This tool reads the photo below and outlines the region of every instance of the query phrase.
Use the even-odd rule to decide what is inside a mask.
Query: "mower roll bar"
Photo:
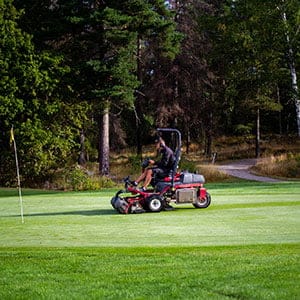
[[[171,173],[172,178],[171,182],[172,188],[174,185],[174,180],[176,172],[181,156],[181,149],[182,145],[181,140],[181,133],[179,130],[172,128],[157,128],[158,133],[159,132],[163,132],[174,133],[176,134],[176,148],[174,152],[175,156],[175,162],[172,169],[172,175]]]
[[[176,133],[177,135],[177,150],[181,151],[181,133],[178,129],[168,128],[157,128],[157,131],[160,132],[165,132]]]

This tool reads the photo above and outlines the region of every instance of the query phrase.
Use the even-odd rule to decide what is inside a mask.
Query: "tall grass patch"
[[[295,154],[289,153],[287,154],[283,154],[275,156],[273,155],[269,157],[261,159],[256,165],[253,169],[254,171],[267,176],[275,176],[289,178],[300,178],[300,154]]]

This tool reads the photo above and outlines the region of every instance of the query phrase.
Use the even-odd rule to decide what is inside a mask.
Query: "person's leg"
[[[135,184],[136,182],[137,184],[145,179],[147,173],[147,169],[145,169],[141,175],[135,180]]]
[[[153,171],[152,169],[147,169],[146,172],[145,178],[144,182],[143,189],[146,190],[152,179]]]

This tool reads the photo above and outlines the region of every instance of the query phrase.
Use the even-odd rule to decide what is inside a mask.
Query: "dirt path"
[[[218,169],[232,176],[245,179],[250,180],[265,182],[280,182],[284,180],[280,180],[272,178],[262,176],[258,176],[250,173],[250,168],[255,165],[257,160],[255,159],[244,159],[242,160],[234,161],[227,164],[221,165],[218,166]]]

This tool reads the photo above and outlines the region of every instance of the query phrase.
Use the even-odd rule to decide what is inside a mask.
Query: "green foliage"
[[[39,183],[49,176],[49,172],[65,162],[76,145],[75,141],[77,137],[78,129],[86,118],[78,116],[78,110],[84,111],[80,105],[74,104],[71,110],[66,97],[63,103],[60,98],[63,88],[58,86],[64,75],[71,70],[67,67],[62,65],[62,57],[52,54],[48,51],[36,52],[31,36],[20,29],[17,22],[20,15],[9,0],[0,2],[0,19],[1,27],[0,36],[1,48],[6,50],[0,52],[1,71],[0,92],[0,123],[2,131],[1,143],[2,159],[8,161],[12,160],[8,143],[9,137],[9,129],[14,125],[15,134],[22,178],[28,185]],[[4,163],[0,170],[0,174],[7,174],[12,177],[10,163]],[[1,176],[0,184],[6,184],[10,182],[9,178]]]
[[[0,129],[0,185],[10,185],[14,180],[14,158],[9,145],[9,129],[14,125],[23,183],[31,184],[46,181],[56,169],[65,167],[68,161],[76,162],[79,150],[78,135],[84,129],[89,152],[96,160],[99,140],[99,118],[105,106],[109,106],[112,123],[121,125],[114,127],[111,145],[117,145],[119,137],[134,144],[137,124],[142,136],[147,136],[149,131],[158,125],[169,126],[176,125],[185,136],[195,140],[232,132],[244,133],[250,131],[248,124],[253,122],[255,109],[263,110],[261,123],[271,131],[278,130],[278,113],[281,109],[282,130],[292,131],[295,125],[294,110],[287,64],[287,54],[286,31],[290,34],[290,43],[294,51],[296,67],[299,63],[299,4],[297,0],[281,1],[176,1],[175,11],[170,11],[165,0],[145,1],[141,0],[111,1],[76,1],[0,0]],[[282,12],[287,14],[287,24],[282,24]]]
[[[239,124],[235,126],[235,134],[240,135],[248,135],[252,132],[253,128],[253,124],[250,123],[245,125],[243,124]]]
[[[264,1],[252,0],[250,1],[224,1],[223,7],[214,23],[210,23],[215,34],[211,36],[215,44],[212,53],[213,63],[217,65],[219,70],[226,81],[224,92],[226,97],[222,99],[224,109],[222,113],[227,124],[235,126],[239,124],[246,124],[253,121],[256,109],[263,110],[262,119],[262,129],[270,126],[269,120],[263,121],[270,111],[278,111],[283,110],[283,114],[286,114],[286,109],[294,110],[293,106],[289,105],[290,101],[289,97],[285,98],[285,90],[290,88],[287,60],[286,30],[282,20],[282,13],[286,12],[292,29],[290,33],[294,49],[300,49],[296,45],[299,40],[295,35],[297,30],[294,24],[295,13],[298,6],[295,1]],[[272,128],[276,129],[275,120]]]
[[[270,11],[271,5],[268,3],[257,1],[252,1],[246,4],[241,2],[236,3],[231,6],[231,12],[228,16],[225,25],[225,37],[229,46],[228,50],[231,51],[231,57],[232,63],[228,67],[228,78],[235,86],[239,93],[245,100],[243,104],[252,107],[257,107],[268,110],[275,109],[274,99],[270,97],[276,87],[276,81],[279,77],[279,73],[280,69],[279,65],[282,54],[279,47],[279,39],[273,39],[275,29],[272,21],[268,27],[266,20],[276,18],[280,21],[280,16],[278,10]],[[265,47],[265,43],[268,43],[268,47]]]
[[[194,162],[183,157],[182,156],[179,167],[181,171],[182,170],[185,170],[190,172],[195,173],[198,171],[195,162]]]
[[[99,190],[104,188],[108,188],[115,187],[115,183],[108,177],[104,176],[98,176],[91,174],[86,170],[78,166],[75,167],[70,169],[66,169],[61,176],[63,177],[60,180],[59,178],[55,180],[54,185],[57,185],[57,188],[62,188],[65,190],[83,191],[88,190]]]
[[[141,170],[141,156],[139,155],[130,155],[128,158],[128,165],[129,165],[132,172],[136,172]]]

